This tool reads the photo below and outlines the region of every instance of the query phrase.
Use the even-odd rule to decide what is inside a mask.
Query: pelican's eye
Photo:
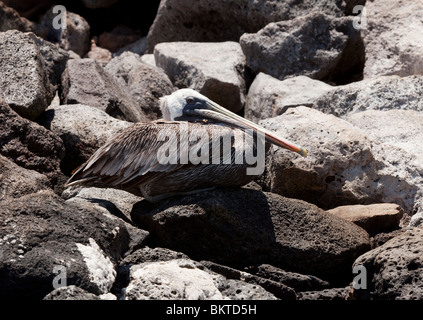
[[[187,104],[191,105],[195,103],[195,99],[193,97],[190,97],[186,98],[186,100]]]

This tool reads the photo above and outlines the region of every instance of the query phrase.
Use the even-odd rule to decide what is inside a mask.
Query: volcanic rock
[[[62,140],[57,136],[43,127],[35,123],[21,117],[15,112],[5,103],[0,101],[0,154],[13,161],[18,165],[24,168],[34,170],[47,176],[52,184],[55,184],[60,173],[60,165],[64,155],[65,149]]]
[[[321,81],[315,80],[305,76],[300,76],[286,79],[282,81],[264,73],[259,73],[255,78],[249,89],[245,109],[245,118],[257,122],[260,120],[275,117],[281,115],[289,109],[298,106],[305,106],[312,107],[316,100],[321,97],[326,93],[335,88]]]
[[[80,165],[89,159],[94,152],[120,131],[132,125],[132,123],[116,119],[110,116],[106,113],[96,108],[79,104],[73,105],[62,105],[48,109],[40,118],[40,123],[62,139],[68,156],[63,160],[62,167],[63,171],[68,174]]]
[[[18,166],[8,159],[0,155],[0,201],[3,201],[9,198],[17,198],[43,190],[48,190],[50,186],[48,179],[44,175],[32,170],[28,170]]]
[[[217,190],[179,198],[170,198],[154,205],[144,201],[137,203],[131,213],[132,219],[137,225],[151,233],[152,241],[158,245],[186,253],[193,259],[206,260],[237,267],[266,262],[286,270],[339,280],[345,272],[349,275],[350,266],[353,259],[370,248],[368,234],[362,229],[343,219],[337,218],[310,204],[297,200],[284,198],[275,194],[246,189],[233,190],[217,189]]]
[[[115,279],[116,273],[114,267],[118,260],[128,248],[129,239],[128,232],[123,223],[116,219],[111,219],[91,205],[79,203],[66,203],[50,191],[42,191],[19,198],[3,201],[0,207],[0,218],[2,227],[0,231],[0,246],[1,250],[0,259],[0,297],[10,299],[15,298],[40,299],[53,290],[55,285],[75,285],[89,292],[96,294],[103,294],[109,291]],[[61,282],[57,277],[62,275]]]
[[[162,118],[159,99],[164,96],[172,93],[176,89],[166,74],[160,69],[143,63],[139,55],[131,52],[125,52],[108,63],[105,69],[111,76],[112,74],[122,86],[128,88],[130,94],[138,104],[138,106],[146,116],[147,120],[154,120]]]
[[[235,42],[207,43],[181,42],[159,43],[155,48],[154,53],[156,65],[164,70],[176,87],[181,88],[191,88],[198,91],[212,100],[220,104],[233,112],[237,112],[241,110],[245,102],[246,89],[245,78],[245,58],[239,44]]]
[[[402,2],[400,6],[396,0],[383,0],[381,1],[366,1],[365,12],[365,26],[361,31],[365,45],[366,59],[364,70],[364,78],[374,78],[385,75],[395,75],[403,76],[423,74],[423,47],[420,40],[423,23],[423,3],[419,1]]]
[[[331,115],[327,115],[315,110],[303,106],[290,109],[281,116],[261,121],[261,125],[283,137],[305,147],[308,151],[308,158],[302,158],[279,148],[273,148],[270,152],[264,176],[260,179],[264,190],[274,192],[289,197],[303,199],[326,209],[332,208],[343,205],[379,203],[394,203],[401,206],[408,217],[422,208],[422,204],[419,202],[422,183],[421,173],[423,169],[421,164],[417,161],[415,156],[397,147],[372,140],[362,131],[348,122]]]
[[[2,53],[0,57],[0,97],[22,116],[29,119],[33,120],[47,108],[53,98],[53,89],[49,81],[48,75],[45,69],[44,60],[31,34],[25,34],[14,30],[0,33],[0,52]]]
[[[238,0],[226,2],[217,2],[201,0],[195,2],[187,0],[162,0],[160,4],[156,17],[147,36],[148,51],[152,53],[156,44],[164,42],[176,41],[207,42],[238,41],[241,35],[246,32],[256,32],[271,22],[289,20],[309,13],[313,11],[322,12],[334,16],[344,16],[344,11],[350,12],[355,3],[363,5],[362,1],[329,1],[325,0],[313,1],[308,0],[294,1],[279,1],[275,0],[267,1],[254,1]]]
[[[98,108],[116,118],[133,122],[144,121],[147,119],[145,115],[136,102],[125,89],[120,86],[118,82],[103,69],[98,63],[91,59],[68,60],[66,69],[62,77],[62,85],[61,100],[62,104],[83,104]]]
[[[353,26],[353,18],[348,17],[336,18],[317,12],[291,20],[278,22],[269,24],[258,32],[253,34],[245,33],[240,39],[240,44],[246,57],[248,66],[256,73],[263,72],[281,80],[291,76],[305,75],[315,79],[334,82],[338,84],[348,83],[353,79],[359,79],[364,61],[364,49],[359,32]]]
[[[58,44],[63,50],[71,50],[82,57],[90,50],[90,27],[87,21],[79,15],[68,11],[59,13],[64,15],[63,19],[58,20],[62,25],[57,29],[52,22],[56,22],[58,13],[53,13],[53,6],[47,12],[41,19],[39,26],[45,29],[39,35],[47,40]]]
[[[366,230],[371,235],[382,232],[390,231],[398,228],[401,219],[403,215],[403,210],[396,204],[381,203],[381,204],[362,205],[342,206],[329,210],[328,212],[337,216],[348,220],[356,224]]]
[[[418,228],[414,228],[396,237],[395,237],[381,246],[359,257],[354,263],[354,267],[358,266],[365,267],[366,283],[367,288],[353,288],[353,296],[357,299],[394,300],[421,300],[423,296],[423,230]]]

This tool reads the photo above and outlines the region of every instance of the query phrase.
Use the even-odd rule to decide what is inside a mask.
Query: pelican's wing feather
[[[153,122],[151,123],[138,123],[124,130],[101,147],[83,164],[74,171],[71,177],[67,182],[66,186],[76,185],[88,181],[93,181],[105,184],[111,187],[117,187],[127,184],[136,179],[140,182],[138,178],[142,177],[147,180],[150,175],[177,170],[185,164],[179,164],[179,154],[174,155],[176,160],[171,163],[159,163],[158,150],[167,140],[161,141],[158,138],[160,134],[164,137],[177,137],[179,127],[178,123],[172,122]]]

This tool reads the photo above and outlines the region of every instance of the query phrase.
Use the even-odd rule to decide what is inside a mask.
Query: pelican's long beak
[[[263,133],[267,141],[271,143],[297,153],[304,157],[308,156],[307,155],[307,150],[290,142],[279,137],[272,132],[248,120],[233,113],[225,108],[214,102],[209,99],[208,98],[205,102],[207,109],[196,109],[195,111],[198,115],[234,125],[243,128],[251,128],[257,132]]]

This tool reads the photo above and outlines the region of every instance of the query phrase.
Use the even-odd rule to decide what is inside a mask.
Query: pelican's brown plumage
[[[244,151],[248,148],[257,150],[257,139],[253,139],[250,134],[245,132],[245,128],[263,132],[267,141],[306,156],[305,150],[279,138],[270,132],[232,113],[192,89],[181,89],[162,99],[161,107],[164,120],[147,123],[137,123],[124,130],[101,147],[82,165],[74,171],[72,177],[67,181],[67,186],[82,184],[101,187],[121,189],[143,197],[153,202],[177,194],[183,194],[216,187],[242,186],[256,177],[245,172],[250,165],[246,163]],[[174,139],[177,152],[161,153],[168,139]],[[201,163],[194,163],[193,158],[201,153],[203,157]],[[164,156],[172,159],[171,163],[159,160]],[[234,159],[245,159],[242,163],[234,163]],[[190,155],[189,159],[183,154],[183,149]],[[232,148],[223,147],[224,141]],[[189,140],[190,135],[195,137]]]

